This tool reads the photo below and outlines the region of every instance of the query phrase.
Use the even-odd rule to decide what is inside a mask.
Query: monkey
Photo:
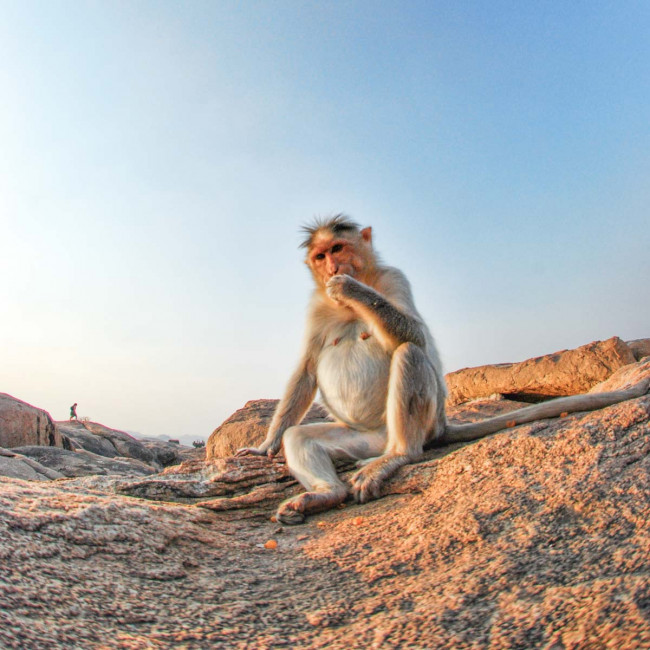
[[[474,423],[454,425],[447,421],[445,406],[447,392],[442,366],[432,335],[415,306],[409,282],[402,271],[384,264],[372,246],[372,227],[363,228],[344,214],[318,219],[303,228],[306,260],[315,284],[309,307],[302,355],[274,414],[265,440],[260,446],[238,449],[236,456],[257,455],[275,456],[283,446],[288,469],[306,490],[278,505],[277,521],[290,525],[304,522],[306,515],[334,508],[348,498],[350,492],[358,504],[380,497],[382,483],[402,466],[416,461],[427,447],[474,440],[511,426],[572,412],[593,410],[642,395],[649,389],[650,378],[627,390],[563,397]],[[300,424],[318,392],[334,422]],[[357,461],[358,468],[348,488],[338,477],[333,461],[344,459]]]

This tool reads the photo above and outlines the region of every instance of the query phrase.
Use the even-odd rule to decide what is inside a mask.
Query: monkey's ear
[[[364,241],[368,243],[372,243],[372,227],[366,227],[360,231],[360,233]]]

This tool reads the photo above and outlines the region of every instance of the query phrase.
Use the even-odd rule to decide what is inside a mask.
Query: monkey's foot
[[[280,504],[276,513],[276,519],[281,523],[288,525],[297,525],[302,524],[305,520],[305,516],[302,511],[298,510],[298,504],[295,504],[289,501]]]
[[[347,495],[346,489],[342,488],[336,490],[320,492],[305,492],[289,499],[280,504],[276,513],[276,517],[279,522],[288,525],[297,525],[303,523],[306,515],[331,509],[344,501]]]
[[[385,455],[378,458],[372,459],[354,474],[351,479],[351,488],[353,497],[356,503],[365,503],[373,499],[378,499],[381,495],[381,490],[383,482],[388,478],[400,467],[409,463],[411,459],[405,455]]]

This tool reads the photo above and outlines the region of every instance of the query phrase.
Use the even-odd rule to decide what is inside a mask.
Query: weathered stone
[[[646,338],[644,339],[639,339],[626,342],[628,346],[633,353],[637,361],[645,357],[650,355],[650,339]]]
[[[200,503],[208,499],[212,500],[204,505],[217,509],[216,504],[212,499],[220,498],[224,510],[241,509],[253,504],[269,506],[285,488],[295,486],[296,482],[290,475],[283,461],[279,459],[270,460],[266,457],[250,456],[242,458],[232,457],[207,461],[190,461],[167,469],[160,474],[135,481],[123,481],[115,482],[115,488],[117,492],[139,497],[164,501],[177,500],[187,503]],[[273,486],[268,492],[272,494],[270,502],[260,503],[267,500],[249,497],[250,493],[269,488],[269,483]]]
[[[270,421],[279,400],[263,400],[253,400],[248,402],[225,421],[210,435],[206,447],[206,459],[223,458],[233,455],[239,448],[259,446],[265,439]],[[304,418],[302,423],[307,423],[327,420],[328,415],[324,408],[315,403]]]
[[[472,399],[488,397],[494,394],[501,394],[523,401],[538,401],[552,397],[572,395],[587,392],[598,383],[606,379],[622,366],[635,362],[635,355],[625,342],[616,337],[603,341],[596,341],[572,350],[567,350],[517,363],[509,363],[464,369],[449,374],[445,377],[449,391],[448,404],[452,406]]]
[[[174,442],[155,439],[147,439],[146,438],[138,441],[153,454],[156,461],[162,467],[168,467],[176,465],[188,460],[201,459],[205,459],[205,448],[196,448],[184,446]]]
[[[38,408],[4,393],[0,393],[0,447],[10,448],[27,445],[38,445],[62,447],[61,435],[57,432],[51,417],[45,410]]]
[[[25,480],[31,480],[46,481],[58,478],[62,478],[64,475],[44,466],[30,458],[6,449],[0,448],[0,476]]]
[[[58,448],[33,446],[15,448],[16,452],[33,459],[42,465],[58,472],[61,476],[70,477],[77,477],[91,475],[105,475],[144,476],[154,474],[157,470],[153,467],[136,459],[122,457],[108,458],[84,450],[72,451]]]
[[[15,648],[104,648],[108,638],[115,647],[280,648],[455,648],[650,648],[650,580],[647,567],[650,544],[650,394],[602,409],[523,425],[474,442],[427,452],[422,462],[401,468],[385,486],[383,498],[362,506],[352,504],[308,519],[306,525],[286,528],[267,520],[281,498],[295,490],[280,460],[255,457],[188,463],[152,477],[89,476],[46,483],[0,478],[0,647]],[[519,406],[508,400],[484,400],[451,409],[451,419],[472,419],[494,415]],[[650,375],[650,360],[621,369],[596,390],[623,387]],[[156,502],[124,495],[155,496]]]
[[[112,444],[109,439],[95,434],[90,431],[80,422],[73,421],[71,422],[55,422],[56,427],[64,439],[68,441],[68,446],[74,451],[82,449],[101,456],[112,458],[120,455]]]
[[[115,455],[136,459],[148,464],[161,468],[156,459],[154,453],[131,435],[123,431],[116,430],[95,422],[79,422],[77,426],[85,428],[90,433],[103,439],[112,445],[115,450]],[[67,426],[71,426],[69,422]]]
[[[644,356],[640,362],[624,366],[611,375],[609,378],[593,387],[589,392],[594,393],[615,391],[627,389],[638,384],[644,379],[650,376],[650,358]]]
[[[82,449],[98,455],[110,458],[123,457],[136,458],[158,469],[177,464],[190,459],[205,458],[205,448],[196,449],[168,441],[153,438],[137,440],[126,432],[115,430],[93,422],[73,421],[56,422],[57,428],[70,449],[78,451]]]

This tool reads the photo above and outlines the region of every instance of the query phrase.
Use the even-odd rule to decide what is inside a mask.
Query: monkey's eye
[[[315,255],[314,259],[318,260],[322,260],[325,259],[325,255],[324,253],[320,253],[316,255]]]
[[[343,244],[337,244],[333,246],[331,250],[332,253],[336,253],[340,252],[343,248]]]

